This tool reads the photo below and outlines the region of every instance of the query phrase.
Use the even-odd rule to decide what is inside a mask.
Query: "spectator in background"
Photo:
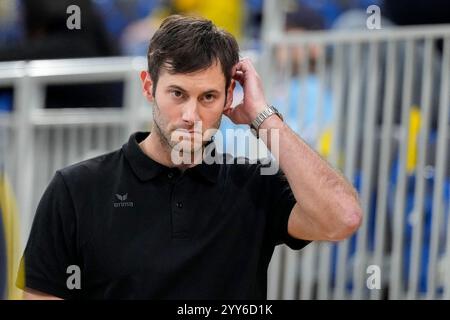
[[[109,40],[101,21],[90,0],[79,0],[75,3],[80,7],[82,15],[82,26],[81,30],[68,30],[66,23],[69,16],[66,11],[69,6],[73,4],[73,0],[41,0],[37,1],[33,0],[22,0],[23,13],[25,28],[25,40],[14,48],[0,48],[0,61],[25,60],[47,59],[110,56],[118,54],[116,47]]]
[[[302,46],[278,47],[276,53],[277,70],[285,70],[284,76],[287,81],[278,81],[275,83],[274,98],[277,104],[283,112],[287,122],[293,130],[300,134],[304,140],[313,145],[317,144],[321,133],[326,127],[331,125],[331,121],[333,116],[332,103],[332,96],[326,82],[328,78],[326,74],[322,79],[318,77],[317,63],[318,59],[325,54],[325,49],[317,44],[311,44],[306,48]],[[298,5],[295,9],[287,13],[286,18],[285,30],[287,33],[296,32],[301,32],[317,30],[323,30],[325,27],[323,18],[318,12],[306,6]],[[307,63],[307,67],[302,75],[302,65]],[[319,112],[320,104],[320,98],[323,105],[322,112]],[[323,91],[320,90],[321,84],[323,80]]]
[[[120,36],[120,43],[124,54],[131,56],[145,56],[147,51],[149,38],[151,38],[158,28],[164,18],[171,14],[172,10],[168,1],[163,1],[160,5],[152,10],[148,15],[141,19],[135,21],[131,23],[125,28]]]
[[[158,28],[162,20],[166,17],[172,14],[178,14],[198,16],[211,20],[215,24],[231,33],[238,41],[242,39],[242,30],[244,14],[244,0],[217,0],[213,1],[207,0],[167,0],[160,1],[160,5],[152,10],[148,16],[129,25],[124,31],[121,37],[121,43],[126,55],[145,55],[148,44],[148,40]]]
[[[68,14],[66,9],[73,4],[73,0],[22,0],[23,14],[25,26],[25,38],[23,42],[14,47],[0,48],[0,61],[83,58],[113,56],[118,54],[117,46],[109,40],[101,20],[90,0],[78,0],[75,4],[81,8],[81,29],[68,30],[67,25]],[[46,108],[55,108],[98,107],[120,107],[122,103],[122,84],[118,83],[88,85],[84,84],[67,86],[61,85],[48,87],[46,97]],[[0,98],[6,90],[0,90]]]
[[[153,16],[156,11],[161,7],[165,0],[93,0],[94,3],[100,14],[111,37],[115,39],[120,39],[121,52],[125,55],[145,55],[148,45],[148,40],[151,36],[159,24],[150,28],[141,28],[127,28],[132,25],[147,24],[148,17]],[[129,30],[130,35],[124,36],[127,30]],[[135,39],[142,39],[145,38],[145,41],[135,41]],[[124,37],[127,42],[123,41]]]
[[[230,32],[238,41],[242,39],[242,28],[244,4],[245,1],[239,0],[217,0],[213,1],[207,0],[171,0],[173,9],[179,13],[186,15],[194,15],[201,16],[212,21],[218,26]]]
[[[243,27],[243,35],[245,39],[245,43],[242,44],[247,48],[252,49],[260,51],[262,44],[260,40],[262,20],[263,4],[263,0],[245,0],[245,17]]]
[[[328,85],[329,75],[319,78],[316,67],[317,61],[322,55],[323,59],[326,51],[319,45],[310,45],[307,50],[300,46],[292,46],[288,48],[283,46],[278,47],[275,54],[275,70],[281,71],[273,75],[274,80],[271,84],[273,94],[271,98],[284,117],[289,126],[311,145],[318,145],[331,125],[333,116],[332,95]],[[298,5],[286,14],[285,32],[301,32],[324,29],[324,22],[321,14],[306,6]],[[224,117],[220,128],[224,139],[225,147],[228,153],[233,153],[231,148],[232,142],[228,140],[225,132],[229,129],[241,129],[245,131],[245,127],[236,125]],[[245,153],[245,145],[238,145],[234,155],[239,156]],[[301,72],[302,66],[306,58],[309,66],[304,76]],[[239,103],[241,90],[237,85],[235,92],[235,101]],[[244,135],[237,131],[237,140],[243,140]],[[318,149],[326,156],[327,148],[322,147]],[[320,89],[323,83],[323,90]]]
[[[146,17],[165,0],[93,0],[93,2],[100,15],[103,19],[106,28],[112,37],[117,38],[121,37],[122,34],[128,25],[136,21]]]

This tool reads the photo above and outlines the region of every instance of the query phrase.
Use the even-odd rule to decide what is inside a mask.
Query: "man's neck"
[[[153,130],[143,141],[139,143],[141,150],[149,157],[155,161],[167,167],[176,167],[183,171],[189,168],[194,166],[199,163],[201,163],[201,159],[203,152],[198,152],[193,154],[191,158],[191,164],[174,164],[172,160],[171,154],[172,150],[167,144],[163,142],[160,136]],[[197,162],[195,158],[193,157],[197,157]]]

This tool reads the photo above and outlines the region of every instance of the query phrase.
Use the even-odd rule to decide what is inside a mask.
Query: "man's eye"
[[[214,100],[215,96],[212,94],[208,94],[204,96],[204,100],[207,102],[210,102]]]
[[[183,97],[183,93],[182,92],[177,90],[172,90],[174,91],[171,91],[172,96],[176,98],[180,98]]]

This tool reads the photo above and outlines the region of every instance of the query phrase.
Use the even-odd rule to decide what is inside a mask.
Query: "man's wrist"
[[[280,112],[274,107],[270,105],[266,105],[268,106],[260,112],[255,118],[250,125],[251,131],[256,138],[260,138],[260,131],[261,129],[265,130],[269,130],[275,128],[282,128],[284,119]]]
[[[267,130],[275,128],[280,128],[283,126],[284,122],[277,114],[272,114],[272,115],[268,117],[265,121],[263,121],[259,127],[258,131],[262,129],[265,130]]]
[[[254,118],[250,124],[250,127],[256,131],[258,131],[262,125],[267,119],[272,118],[273,115],[275,115],[282,121],[284,120],[282,115],[281,114],[274,106],[270,105],[266,105],[266,107],[259,112]]]

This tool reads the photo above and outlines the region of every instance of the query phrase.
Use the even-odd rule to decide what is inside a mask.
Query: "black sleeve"
[[[270,198],[269,205],[270,210],[268,219],[269,223],[270,232],[276,245],[282,244],[284,243],[292,249],[297,250],[302,249],[312,241],[294,238],[288,234],[288,222],[290,214],[296,202],[296,200],[293,194],[286,177],[280,168],[276,175],[267,175],[266,178],[268,179],[269,185],[268,189]]]
[[[67,274],[67,268],[71,265],[77,265],[76,252],[76,223],[74,206],[67,187],[60,172],[57,171],[41,199],[36,212],[28,241],[22,258],[20,264],[20,269],[25,272],[25,282],[18,277],[16,284],[19,288],[24,289],[25,287],[62,298],[66,299],[74,297],[72,293],[67,287],[66,282],[70,274]]]

